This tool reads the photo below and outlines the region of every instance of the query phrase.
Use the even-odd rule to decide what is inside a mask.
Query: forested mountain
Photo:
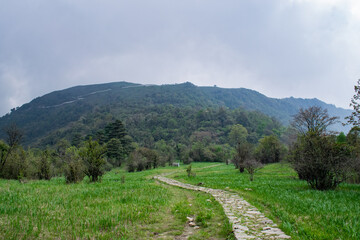
[[[73,87],[68,89],[53,92],[37,98],[30,102],[16,109],[12,109],[11,113],[0,118],[0,129],[13,122],[25,132],[24,145],[37,146],[53,145],[61,138],[66,138],[70,141],[74,138],[97,134],[98,130],[115,119],[123,121],[129,134],[135,141],[145,145],[150,145],[162,139],[184,142],[197,131],[209,132],[213,134],[218,134],[220,125],[224,133],[228,132],[230,124],[241,124],[248,128],[249,134],[253,133],[254,139],[258,139],[272,131],[279,128],[280,123],[287,125],[299,108],[315,105],[328,109],[330,115],[343,117],[350,115],[350,110],[342,109],[315,99],[299,99],[293,98],[279,99],[269,98],[255,91],[243,88],[237,89],[226,89],[215,87],[199,87],[189,83],[170,85],[145,85],[122,82]],[[5,138],[1,134],[0,138]]]

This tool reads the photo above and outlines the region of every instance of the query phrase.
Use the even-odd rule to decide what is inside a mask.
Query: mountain
[[[0,128],[15,122],[25,133],[25,145],[41,145],[39,141],[49,135],[60,135],[69,129],[84,132],[87,125],[91,126],[89,129],[104,126],[112,118],[119,118],[124,121],[128,118],[133,118],[145,111],[153,110],[158,111],[158,106],[169,106],[180,109],[197,109],[225,107],[231,109],[241,108],[246,110],[257,111],[278,119],[283,125],[288,125],[293,115],[297,113],[299,109],[315,105],[326,108],[331,116],[338,116],[342,119],[351,114],[350,110],[339,108],[316,99],[285,98],[281,99],[270,98],[256,91],[243,88],[235,89],[227,89],[215,87],[198,87],[189,82],[181,84],[167,85],[144,85],[125,82],[78,86],[50,93],[35,99],[0,118]],[[348,131],[339,124],[335,129],[341,131]],[[1,134],[0,138],[5,138]]]

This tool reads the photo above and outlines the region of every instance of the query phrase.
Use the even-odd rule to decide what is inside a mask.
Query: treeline
[[[233,163],[240,172],[247,170],[252,181],[255,172],[264,164],[280,162],[286,160],[292,164],[300,179],[306,180],[314,189],[333,189],[343,181],[359,182],[360,170],[359,166],[360,146],[360,128],[354,127],[347,136],[343,133],[336,135],[327,131],[327,127],[337,121],[335,117],[329,117],[326,110],[317,107],[301,110],[294,118],[292,127],[285,128],[276,119],[268,117],[258,112],[251,112],[240,109],[232,110],[225,108],[209,108],[197,110],[190,108],[178,108],[171,106],[158,106],[142,112],[137,110],[127,118],[123,116],[124,122],[117,119],[106,109],[100,109],[78,121],[71,129],[65,129],[49,137],[50,141],[46,147],[25,149],[21,146],[22,132],[13,124],[5,130],[7,137],[6,142],[0,140],[0,177],[10,179],[49,179],[55,176],[64,176],[68,183],[81,181],[86,175],[90,181],[99,181],[105,171],[118,167],[125,167],[129,172],[140,171],[170,165],[174,162],[188,164],[192,162],[218,162]]]
[[[6,130],[7,139],[6,143],[0,140],[0,177],[10,179],[41,179],[48,180],[55,176],[65,176],[67,182],[74,182],[81,181],[85,175],[89,177],[90,181],[98,181],[105,171],[115,167],[119,167],[124,163],[128,156],[135,148],[131,138],[127,134],[121,121],[117,120],[107,125],[96,134],[97,139],[93,139],[90,135],[84,141],[79,138],[74,138],[72,142],[62,139],[56,144],[43,150],[35,148],[31,148],[24,150],[20,143],[23,135],[20,129],[15,125],[9,126]]]
[[[60,176],[64,174],[68,182],[79,181],[85,174],[92,180],[97,180],[106,170],[126,164],[127,171],[139,171],[160,166],[170,165],[175,161],[180,161],[186,164],[194,161],[221,162],[231,162],[236,151],[236,138],[241,137],[250,143],[255,145],[259,141],[266,141],[266,136],[273,136],[281,144],[280,138],[284,135],[285,129],[276,119],[268,117],[258,112],[249,112],[241,109],[231,110],[224,108],[209,108],[198,110],[191,108],[176,108],[172,106],[158,106],[142,112],[136,112],[125,118],[126,130],[124,124],[109,113],[109,109],[100,109],[78,121],[71,129],[65,129],[49,136],[43,143],[47,142],[47,147],[22,149],[21,144],[21,136],[15,144],[0,142],[2,163],[1,177],[12,179],[32,178],[47,179],[53,176]],[[15,132],[21,135],[20,129],[12,125],[7,132],[8,137]],[[244,129],[242,133],[238,132],[239,128]],[[90,156],[99,156],[89,160]],[[282,150],[286,149],[282,144]]]
[[[116,119],[121,119],[126,127],[127,132],[132,139],[141,146],[150,148],[154,148],[157,142],[164,141],[169,145],[175,146],[175,143],[189,146],[198,139],[205,138],[216,144],[224,144],[228,143],[228,135],[233,125],[240,124],[246,128],[248,132],[248,141],[255,144],[263,137],[269,135],[275,135],[280,138],[285,129],[277,119],[269,117],[259,112],[253,111],[247,111],[241,108],[233,110],[224,107],[216,108],[205,108],[201,109],[193,107],[186,107],[182,108],[171,105],[156,105],[144,108],[137,105],[132,105],[121,108],[118,106],[110,106],[106,108],[95,108],[92,113],[84,116],[70,126],[51,133],[40,141],[33,145],[42,148],[56,144],[59,140],[64,138],[71,142],[75,139],[85,140],[88,135],[95,136],[99,130]]]

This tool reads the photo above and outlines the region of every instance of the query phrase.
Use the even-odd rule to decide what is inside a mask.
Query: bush
[[[66,183],[76,183],[83,180],[85,174],[84,173],[84,166],[82,162],[81,161],[78,151],[76,147],[71,147],[67,149],[64,158],[65,156],[65,166],[64,173],[66,181]]]
[[[39,179],[48,180],[52,179],[51,178],[50,166],[49,157],[50,157],[47,151],[45,150],[41,155],[38,165],[38,172],[37,174]]]
[[[309,132],[298,137],[298,140],[293,147],[291,157],[292,163],[299,176],[299,178],[307,181],[312,188],[320,190],[335,189],[341,182],[345,180],[351,166],[352,160],[352,149],[348,145],[336,143],[336,137],[328,135],[320,135],[315,132]]]
[[[264,164],[280,162],[285,154],[286,150],[284,146],[282,145],[277,137],[272,135],[273,136],[266,136],[263,138],[259,140],[259,144],[255,150],[255,156],[257,160]]]
[[[244,167],[248,172],[250,175],[250,181],[253,181],[255,172],[259,169],[263,167],[263,166],[260,162],[253,158],[249,158],[251,159],[247,159],[244,163]]]
[[[103,166],[104,166],[106,162],[103,156],[104,156],[105,151],[103,147],[96,141],[92,141],[91,137],[86,143],[85,147],[82,147],[79,151],[79,155],[80,157],[83,161],[85,168],[85,174],[89,177],[91,182],[99,181],[101,177],[104,173]]]
[[[28,177],[28,175],[27,171],[28,165],[26,153],[21,147],[17,147],[16,149],[12,150],[12,152],[8,155],[7,160],[3,167],[2,172],[2,177],[6,179],[14,179],[19,180],[24,177]]]
[[[151,167],[155,168],[158,166],[159,158],[158,154],[154,151],[150,149],[146,148],[138,148],[129,155],[127,165],[127,170],[130,172],[147,170],[153,168]]]
[[[251,144],[247,142],[240,142],[237,144],[236,153],[233,158],[232,161],[234,164],[236,169],[239,169],[240,172],[243,173],[245,168],[245,164],[244,166],[245,161],[251,158],[253,154],[253,149],[252,144]]]

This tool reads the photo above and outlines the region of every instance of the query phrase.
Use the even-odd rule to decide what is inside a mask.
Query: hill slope
[[[74,127],[74,123],[80,120],[84,122],[90,113],[101,113],[103,118],[109,113],[122,119],[129,117],[156,106],[169,106],[179,108],[199,109],[203,108],[224,106],[231,109],[240,108],[248,110],[255,110],[276,118],[282,123],[288,125],[292,115],[296,114],[299,108],[315,105],[328,109],[330,115],[340,116],[342,119],[350,114],[350,110],[340,109],[316,99],[303,99],[289,98],[281,99],[269,98],[264,95],[252,90],[242,88],[236,89],[226,89],[215,87],[199,87],[189,83],[170,85],[145,85],[122,82],[101,84],[74,87],[67,89],[53,92],[37,98],[6,115],[0,118],[0,128],[14,122],[24,130],[26,135],[25,145],[30,145],[49,134],[57,134],[58,129],[70,128]],[[337,130],[345,131],[339,124]]]

